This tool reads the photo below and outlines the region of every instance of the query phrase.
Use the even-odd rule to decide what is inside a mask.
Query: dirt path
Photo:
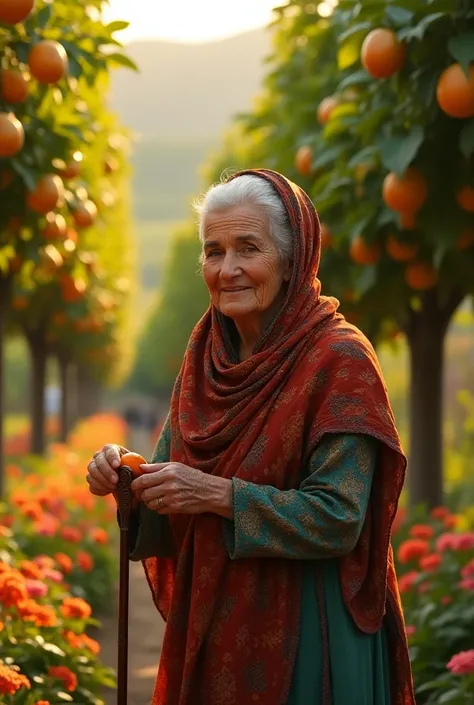
[[[150,591],[141,564],[130,563],[129,673],[128,705],[150,705],[156,675],[164,629],[164,624],[153,604]],[[102,650],[102,662],[106,665],[116,668],[117,650],[117,610],[115,609],[114,615],[103,620],[103,629],[100,638]],[[145,436],[135,435],[129,442],[128,447],[150,458],[152,450]],[[106,693],[104,699],[105,705],[116,705],[116,691]]]

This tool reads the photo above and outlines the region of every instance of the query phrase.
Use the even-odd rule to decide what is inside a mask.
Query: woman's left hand
[[[145,473],[132,482],[132,489],[136,497],[150,509],[156,511],[160,514],[199,514],[207,512],[211,512],[232,518],[232,484],[231,480],[206,474],[196,469],[180,463],[169,462],[165,463],[146,464],[141,466]]]

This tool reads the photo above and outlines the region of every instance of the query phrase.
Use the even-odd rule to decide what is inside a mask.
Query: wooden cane
[[[132,504],[132,498],[131,483],[134,478],[133,472],[129,466],[123,466],[118,469],[119,480],[117,485],[118,509],[120,532],[120,558],[119,583],[118,643],[117,674],[117,705],[127,705],[128,693],[128,630],[129,608],[129,523]]]

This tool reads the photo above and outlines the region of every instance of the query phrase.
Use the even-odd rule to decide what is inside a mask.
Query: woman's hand
[[[125,448],[119,445],[113,444],[105,444],[102,449],[94,453],[92,460],[88,463],[88,472],[86,479],[89,485],[89,489],[91,493],[97,496],[105,496],[116,491],[116,487],[118,480],[118,474],[116,471],[120,464],[120,460],[121,456],[129,451]]]
[[[233,518],[232,499],[232,484],[231,480],[210,475],[180,463],[168,462],[170,463],[142,464],[144,474],[132,481],[132,489],[137,499],[145,503],[147,507],[161,514],[198,514],[210,512],[229,518]]]

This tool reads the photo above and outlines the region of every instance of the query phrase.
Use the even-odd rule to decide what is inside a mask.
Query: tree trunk
[[[98,411],[100,404],[100,400],[101,386],[98,380],[94,379],[90,374],[88,370],[83,364],[77,367],[77,386],[78,410],[79,418],[85,418],[94,414]]]
[[[9,298],[9,289],[10,279],[0,277],[0,500],[3,498],[5,489],[5,469],[4,454],[5,450],[4,435],[4,419],[5,415],[4,400],[4,356],[5,334],[7,311],[7,306]]]
[[[66,443],[70,427],[70,408],[69,410],[70,400],[69,394],[70,390],[70,369],[68,357],[64,354],[58,353],[58,359],[59,377],[61,393],[60,420],[59,440],[63,443]]]
[[[44,455],[46,448],[45,419],[45,395],[47,352],[47,348],[42,329],[37,331],[28,331],[26,335],[30,351],[31,367],[31,453],[39,455]]]
[[[454,312],[463,298],[455,294],[441,305],[436,290],[425,294],[420,310],[412,311],[407,333],[410,355],[410,379],[409,402],[410,428],[410,445],[408,473],[410,500],[411,505],[423,504],[431,508],[443,503],[443,416],[444,346],[447,328]]]

